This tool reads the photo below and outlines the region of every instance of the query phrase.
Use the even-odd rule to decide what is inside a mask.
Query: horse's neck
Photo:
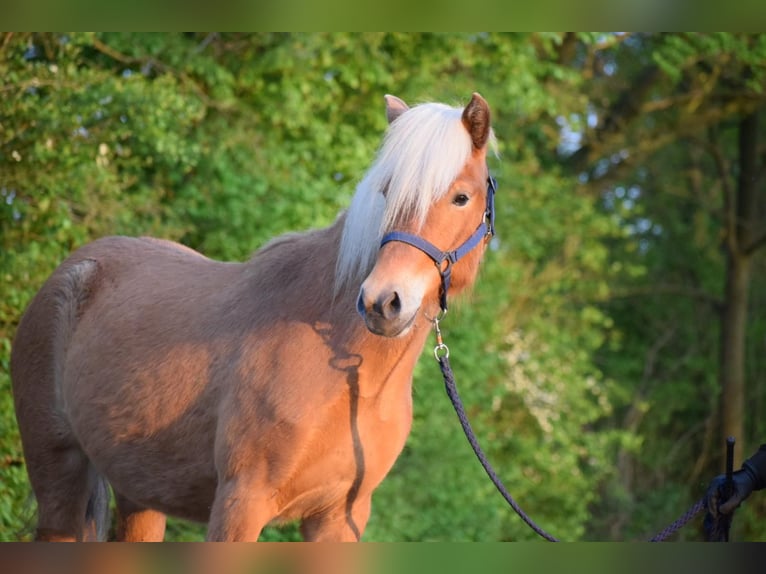
[[[426,338],[429,332],[427,328],[416,329],[415,325],[407,335],[393,339],[374,335],[367,330],[361,318],[357,315],[354,328],[337,331],[338,335],[325,341],[333,356],[330,363],[338,372],[342,372],[344,380],[358,396],[370,398],[377,397],[387,403],[383,397],[389,397],[397,400],[410,395],[413,370],[423,347]]]
[[[293,312],[302,317],[302,321],[312,325],[318,343],[331,349],[340,368],[356,367],[360,376],[360,384],[372,387],[398,381],[408,385],[415,364],[430,330],[430,324],[423,318],[417,319],[406,335],[393,339],[370,334],[355,308],[361,281],[352,281],[338,289],[334,286],[335,270],[344,218],[340,217],[331,227],[298,234],[290,234],[276,239],[262,249],[250,263],[271,276],[275,286],[281,286],[283,294],[289,295]],[[374,388],[361,390],[375,393]]]

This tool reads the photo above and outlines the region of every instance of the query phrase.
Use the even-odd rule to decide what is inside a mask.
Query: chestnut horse
[[[476,93],[464,109],[430,102],[410,108],[398,98],[385,96],[389,127],[373,164],[359,184],[349,209],[327,228],[286,235],[272,240],[244,263],[217,262],[174,242],[150,238],[105,237],[80,248],[59,266],[31,302],[18,327],[11,358],[14,399],[30,481],[38,504],[37,540],[90,540],[106,538],[111,485],[118,513],[117,538],[126,541],[158,541],[164,538],[166,514],[207,523],[208,541],[257,540],[265,524],[299,519],[304,540],[359,541],[371,511],[371,496],[403,448],[412,423],[412,372],[440,307],[441,271],[427,254],[402,240],[380,242],[391,230],[416,235],[442,249],[454,249],[478,231],[487,206],[487,152],[494,147],[488,104]],[[451,269],[451,293],[457,293],[473,284],[487,241],[483,238]]]

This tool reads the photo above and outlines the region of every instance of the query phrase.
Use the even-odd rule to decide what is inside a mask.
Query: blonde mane
[[[375,161],[357,187],[346,217],[336,267],[336,291],[353,281],[361,280],[372,267],[382,236],[400,222],[413,220],[422,225],[432,203],[444,195],[469,159],[472,149],[471,137],[461,121],[463,109],[436,103],[426,103],[411,108],[395,120],[389,127]]]

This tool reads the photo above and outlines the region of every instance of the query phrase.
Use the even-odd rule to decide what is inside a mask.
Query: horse
[[[412,427],[412,372],[447,293],[464,293],[474,284],[488,240],[488,151],[496,148],[488,103],[476,92],[464,108],[431,102],[410,106],[397,97],[385,95],[387,127],[372,164],[357,185],[349,207],[328,227],[274,237],[244,262],[217,262],[181,244],[158,238],[114,236],[100,238],[77,249],[59,265],[30,302],[17,328],[11,355],[12,390],[28,475],[37,506],[36,541],[102,541],[109,536],[111,496],[116,508],[117,541],[163,541],[167,515],[207,524],[207,541],[257,541],[264,526],[298,520],[304,541],[360,541],[370,515],[372,494],[394,464]],[[427,252],[440,249],[451,256],[438,259]],[[458,262],[453,248],[463,245]]]

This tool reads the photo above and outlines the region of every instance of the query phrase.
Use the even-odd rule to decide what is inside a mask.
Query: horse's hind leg
[[[39,541],[80,541],[104,539],[108,525],[108,507],[109,493],[108,486],[97,474],[84,454],[78,447],[72,446],[40,452],[27,457],[28,472],[38,506],[38,521],[35,539]]]
[[[161,542],[164,538],[166,522],[166,517],[163,513],[137,505],[118,493],[115,493],[118,514],[117,537],[118,541],[135,542]]]

